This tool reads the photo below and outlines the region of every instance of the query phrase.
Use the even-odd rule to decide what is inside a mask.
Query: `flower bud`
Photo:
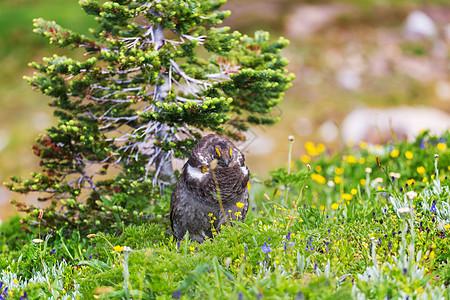
[[[214,159],[211,163],[210,165],[210,169],[213,170],[217,167],[218,162],[217,159]]]

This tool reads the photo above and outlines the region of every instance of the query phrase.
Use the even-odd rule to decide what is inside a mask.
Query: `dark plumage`
[[[182,239],[189,230],[189,239],[202,243],[206,237],[213,238],[212,225],[217,232],[221,226],[227,224],[225,217],[222,213],[217,195],[216,186],[212,172],[215,174],[219,187],[220,195],[225,213],[227,218],[244,220],[249,206],[247,185],[249,178],[249,172],[244,163],[244,156],[227,138],[214,134],[209,134],[201,139],[194,148],[172,193],[170,209],[170,216],[173,233],[178,240]],[[217,159],[217,166],[211,171],[211,163]]]

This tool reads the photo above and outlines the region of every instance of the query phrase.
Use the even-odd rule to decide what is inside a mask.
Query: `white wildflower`
[[[401,214],[407,214],[411,212],[409,211],[411,211],[409,207],[402,207],[398,209],[398,213]]]
[[[406,193],[406,196],[411,200],[412,200],[417,197],[417,193],[413,191],[410,191]]]

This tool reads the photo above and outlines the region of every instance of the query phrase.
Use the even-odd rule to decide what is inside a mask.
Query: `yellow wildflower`
[[[119,245],[115,246],[114,245],[113,249],[118,252],[122,252],[124,248],[125,247],[123,247]]]
[[[326,183],[326,179],[323,176],[319,174],[311,174],[311,179],[312,179],[317,182],[321,184],[325,184]]]
[[[431,251],[430,255],[429,253],[429,257],[432,261],[435,257],[435,252],[433,251]]]
[[[344,171],[343,168],[335,168],[334,173],[335,171],[336,175],[342,175]]]
[[[245,204],[241,202],[237,202],[236,205],[238,208],[242,208],[244,205]]]
[[[322,204],[319,208],[321,211],[325,210],[325,208]]]
[[[247,183],[247,187],[249,191],[251,188],[251,184],[249,183]]]
[[[415,180],[414,179],[410,179],[405,182],[409,185],[411,185],[415,183]]]
[[[322,170],[321,166],[316,166],[315,169],[316,172],[320,173]]]
[[[366,180],[365,179],[361,179],[360,182],[360,184],[364,186],[366,184]]]
[[[437,145],[437,149],[443,151],[447,149],[447,145],[443,143],[438,143]]]
[[[348,156],[347,157],[347,161],[348,163],[352,163],[353,164],[357,162],[357,161],[356,157],[355,157],[351,155],[350,155]]]
[[[367,149],[367,143],[363,141],[359,143],[360,148],[365,149]]]
[[[306,164],[310,163],[311,159],[311,157],[305,154],[303,154],[300,158],[301,161]]]
[[[337,203],[333,203],[331,206],[331,207],[333,210],[337,210],[339,208],[339,204]]]
[[[309,141],[307,141],[304,145],[305,148],[307,152],[310,156],[317,156],[319,153],[314,144],[315,143],[313,143]]]
[[[324,152],[326,149],[325,145],[321,143],[319,143],[316,148],[316,151],[320,153]]]
[[[361,157],[361,159],[360,157],[358,161],[360,164],[364,164],[365,162],[365,158]]]
[[[412,152],[410,151],[406,151],[405,153],[405,157],[409,160],[411,160],[413,157],[414,156]]]
[[[394,151],[393,149],[390,153],[390,155],[393,159],[394,158],[398,157],[400,152],[398,151],[400,150],[395,149]]]
[[[425,169],[423,166],[421,166],[417,168],[417,172],[420,174],[424,174],[426,170]]]
[[[352,195],[356,195],[357,193],[357,189],[353,188],[352,190],[351,188],[351,193]]]
[[[16,279],[13,279],[13,283],[18,284],[20,282]]]
[[[450,224],[447,224],[443,227],[447,230],[450,230]]]
[[[352,199],[352,195],[348,194],[349,193],[345,193],[340,196],[345,200],[351,200]]]
[[[337,184],[341,183],[342,179],[340,176],[335,176],[334,178],[334,182]]]
[[[315,146],[313,142],[309,141],[308,141],[304,143],[304,147],[306,150],[315,148]]]

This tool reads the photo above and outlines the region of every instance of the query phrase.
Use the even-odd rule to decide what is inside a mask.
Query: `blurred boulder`
[[[347,9],[341,5],[300,5],[292,10],[292,11],[288,16],[285,23],[285,31],[290,38],[295,39],[301,39],[310,37],[315,33],[325,28],[334,22],[338,16],[340,16]]]
[[[273,152],[276,143],[274,139],[268,136],[258,133],[256,137],[252,140],[249,140],[249,142],[243,149],[250,154],[255,155],[267,155]]]
[[[415,107],[402,106],[398,107],[383,109],[368,108],[356,109],[348,114],[342,124],[342,136],[345,142],[351,142],[356,143],[363,141],[374,144],[380,144],[392,140],[392,130],[398,139],[404,139],[413,140],[416,135],[422,130],[429,130],[433,134],[438,135],[450,129],[450,115],[445,112],[435,108],[427,107]]]
[[[299,117],[293,124],[293,128],[295,131],[297,135],[301,136],[306,137],[312,134],[313,129],[313,125],[310,119],[306,117]]]
[[[438,81],[435,86],[435,93],[436,95],[441,101],[450,102],[450,82],[442,80],[440,81]]]
[[[410,39],[431,38],[436,37],[438,33],[437,27],[433,20],[426,14],[424,12],[417,10],[410,12],[404,24],[403,33],[405,37]]]
[[[362,80],[360,74],[355,70],[351,68],[344,68],[340,70],[339,70],[336,75],[336,80],[341,88],[348,90],[356,90],[360,88]]]
[[[395,63],[394,69],[399,73],[407,75],[416,80],[423,83],[428,83],[440,78],[445,77],[446,73],[445,66],[439,65],[438,62],[433,60],[428,57],[416,57],[400,56]]]
[[[319,128],[319,134],[322,140],[327,143],[330,143],[337,139],[339,135],[339,130],[336,124],[332,121],[325,121]]]

